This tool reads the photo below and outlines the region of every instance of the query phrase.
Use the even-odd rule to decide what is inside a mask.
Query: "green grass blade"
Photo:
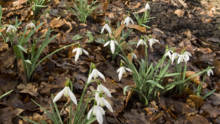
[[[0,96],[0,100],[1,99],[6,96],[10,94],[10,93],[14,91],[12,90],[9,91]]]

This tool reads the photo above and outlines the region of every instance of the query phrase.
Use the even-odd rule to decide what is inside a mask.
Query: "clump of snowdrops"
[[[124,42],[125,39],[123,35],[115,37],[115,35],[111,28],[108,24],[105,24],[100,32],[102,33],[106,30],[108,35],[107,36],[109,40],[104,43],[104,47],[109,45],[113,58],[117,56],[122,58],[123,64],[119,67],[117,71],[119,80],[120,81],[125,73],[130,73],[135,83],[135,86],[126,86],[124,89],[124,93],[129,90],[138,94],[139,94],[139,99],[148,105],[149,100],[153,99],[157,97],[161,94],[165,94],[169,91],[177,91],[177,93],[183,92],[185,88],[189,87],[189,82],[195,77],[207,72],[211,68],[208,68],[189,77],[186,77],[187,66],[187,62],[191,60],[189,58],[193,56],[187,51],[182,51],[181,54],[168,49],[166,49],[165,54],[155,63],[149,61],[148,57],[148,53],[149,49],[153,49],[153,44],[160,44],[159,40],[155,39],[150,36],[141,36],[136,45],[136,49],[144,49],[145,53],[144,58],[140,58],[138,59],[136,55],[131,51],[133,59],[128,58],[128,56],[124,49],[123,45],[126,44],[130,48],[134,48],[134,43]],[[121,24],[127,26],[134,23],[131,17],[127,16]],[[168,79],[172,79],[172,82],[164,82]],[[173,67],[175,68],[174,71],[170,71]],[[148,5],[145,5],[148,6],[145,11],[149,10]]]
[[[4,34],[2,33],[1,35],[4,41],[10,45],[8,46],[11,46],[16,57],[17,61],[22,61],[25,78],[24,81],[27,82],[32,78],[32,75],[37,67],[46,59],[56,53],[65,48],[72,46],[74,44],[67,45],[52,52],[45,56],[46,57],[41,58],[43,51],[48,45],[56,36],[51,36],[51,32],[52,32],[49,28],[45,35],[42,35],[42,36],[38,38],[34,37],[34,35],[37,31],[43,24],[44,23],[42,23],[37,26],[32,22],[31,22],[25,26],[24,31],[21,33],[18,32],[19,25],[22,24],[16,20],[15,25],[6,25],[6,30]],[[42,40],[41,41],[41,42],[38,41]]]
[[[112,97],[111,93],[108,88],[107,88],[100,82],[105,81],[105,76],[97,69],[96,68],[94,64],[91,64],[90,70],[89,74],[88,79],[85,85],[82,93],[79,100],[78,100],[73,92],[72,83],[69,79],[66,80],[66,84],[64,88],[56,94],[52,101],[51,110],[53,111],[48,111],[39,105],[44,111],[49,119],[55,124],[90,124],[97,120],[98,124],[103,124],[103,117],[105,114],[105,107],[111,112],[113,112],[113,109],[111,105],[106,98],[108,98]],[[63,120],[62,119],[61,115],[56,103],[63,97],[61,96],[65,96],[67,100],[66,104],[67,105],[62,107],[67,107],[69,111],[69,115],[67,119],[67,122]],[[87,93],[88,87],[91,83],[95,83],[97,84],[97,88],[89,94]],[[24,118],[23,119],[32,123],[38,123]],[[73,106],[73,105],[77,107],[74,111]],[[46,121],[43,122],[46,123]]]

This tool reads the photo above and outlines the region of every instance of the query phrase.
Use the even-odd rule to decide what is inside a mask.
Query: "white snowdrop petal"
[[[88,113],[87,115],[87,119],[90,119],[91,115],[93,111],[93,108],[91,108]]]
[[[146,11],[147,10],[150,10],[150,6],[148,2],[145,6]]]
[[[79,57],[81,54],[80,49],[77,49],[75,57],[75,63],[79,58]]]
[[[111,93],[110,92],[104,85],[100,84],[99,84],[97,88],[98,93],[99,92],[103,92],[109,97],[111,97]]]
[[[110,48],[113,55],[115,50],[115,45],[114,41],[111,41],[110,44]]]
[[[104,46],[105,47],[109,45],[110,41],[109,41],[105,43]]]
[[[125,72],[124,69],[121,69],[118,75],[119,81],[121,80],[124,72]]]
[[[209,69],[207,72],[208,77],[209,76],[214,75],[214,73],[212,69]]]
[[[105,78],[104,75],[100,72],[98,70],[97,74],[98,72],[99,77],[103,79],[105,82]]]
[[[75,53],[77,50],[77,48],[76,48],[72,50],[72,53]]]
[[[121,68],[122,67],[118,68],[116,72],[119,73]]]
[[[132,72],[132,70],[130,68],[126,68],[127,71]]]
[[[96,115],[96,118],[99,124],[103,124],[103,110],[104,112],[103,108],[99,107],[100,106],[95,106],[95,108],[94,109],[96,110],[94,110]]]
[[[67,88],[69,96],[73,102],[77,105],[77,100],[75,96],[72,92],[68,86],[68,90]]]
[[[83,53],[87,55],[89,55],[88,51],[87,51],[83,49]]]
[[[65,88],[62,90],[54,97],[53,102],[55,103],[56,102],[63,96]]]
[[[111,104],[105,99],[103,99],[103,101],[105,105],[109,110],[110,112],[114,112],[113,111]]]
[[[92,73],[91,73],[88,78],[87,83],[90,83],[92,79]]]

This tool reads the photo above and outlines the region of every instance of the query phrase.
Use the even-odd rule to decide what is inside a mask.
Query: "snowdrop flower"
[[[100,93],[105,93],[108,97],[112,97],[111,93],[110,92],[104,85],[100,84],[97,86],[97,91]]]
[[[127,16],[129,17],[126,17],[123,23],[124,24],[127,26],[131,24],[134,24],[134,22],[131,17]]]
[[[58,101],[63,95],[67,97],[71,97],[70,98],[77,106],[77,101],[75,96],[72,92],[68,86],[65,86],[63,90],[62,90],[54,97],[53,101],[54,103]]]
[[[35,24],[31,22],[32,23],[27,24],[26,27],[28,29],[35,29],[36,28]]]
[[[147,46],[146,42],[142,39],[140,39],[137,44],[137,49],[140,45],[144,45]]]
[[[168,56],[172,61],[171,57],[172,58],[173,51],[172,50],[168,50],[165,54],[166,58]]]
[[[111,40],[107,42],[104,44],[104,47],[108,46],[110,43],[110,48],[113,55],[115,51],[115,45],[118,45],[118,42],[115,40]]]
[[[159,40],[152,38],[151,38],[147,41],[149,41],[149,45],[152,49],[152,46],[156,43],[160,43]]]
[[[179,54],[175,52],[175,53],[172,54],[171,59],[172,65],[174,61],[174,60],[178,58],[179,56]]]
[[[113,112],[112,106],[111,105],[105,98],[100,95],[103,95],[97,92],[95,95],[95,99],[97,103],[97,105],[101,106],[102,107],[106,106],[109,110],[109,111]]]
[[[183,62],[187,63],[189,60],[190,56],[192,56],[191,53],[190,53],[186,51],[184,53],[178,56],[178,61],[177,62],[178,64],[182,62]]]
[[[83,53],[87,55],[89,55],[89,53],[85,50],[82,48],[79,47],[72,50],[73,53],[76,52],[75,59],[75,63],[79,58],[79,56],[83,54]]]
[[[102,27],[101,32],[102,33],[105,31],[103,30],[108,30],[106,31],[110,34],[112,34],[112,32],[110,26],[107,24],[106,24]]]
[[[131,69],[127,68],[123,66],[122,66],[117,70],[119,81],[122,79],[123,74],[127,71],[132,72]]]
[[[149,3],[146,3],[145,8],[146,12],[147,11],[151,9]]]
[[[98,77],[102,78],[105,82],[105,78],[103,74],[96,69],[93,69],[91,73],[89,75],[87,83],[90,83],[92,79],[96,79]]]
[[[9,25],[6,31],[6,33],[14,33],[18,30],[17,29],[15,26],[11,25]]]
[[[174,60],[178,58],[179,54],[175,52],[171,51],[173,50],[168,50],[166,54],[165,55],[166,57],[167,55],[170,59],[173,65]]]
[[[97,105],[93,106],[89,111],[87,117],[87,119],[90,119],[91,115],[97,116],[96,117],[96,118],[99,124],[102,124],[103,122],[103,115],[105,115],[105,112],[103,108]]]
[[[207,75],[210,77],[212,75],[214,75],[214,73],[212,69],[211,68],[207,71]]]

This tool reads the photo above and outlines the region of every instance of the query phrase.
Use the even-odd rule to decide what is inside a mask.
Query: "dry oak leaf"
[[[127,26],[130,28],[135,29],[143,33],[146,33],[146,28],[145,27],[133,24]]]
[[[30,83],[26,84],[20,84],[16,87],[20,90],[20,93],[26,93],[32,96],[36,96],[34,97],[38,96],[38,90],[37,85],[36,87],[33,83]]]
[[[185,14],[184,10],[178,9],[177,10],[176,9],[174,13],[179,17],[180,17],[184,16],[184,12]]]
[[[65,24],[65,22],[62,18],[61,20],[59,16],[58,18],[53,18],[55,19],[51,20],[50,25],[50,27],[54,28],[58,28]]]
[[[200,81],[200,77],[198,75],[197,76],[194,76],[197,73],[192,71],[186,71],[185,75],[186,75],[186,78],[190,78],[191,81],[196,84],[199,85],[202,82]],[[190,77],[191,77],[191,78]]]
[[[124,24],[121,24],[121,26],[115,30],[115,34],[114,34],[117,39],[118,35],[119,37],[121,33],[125,26]]]

